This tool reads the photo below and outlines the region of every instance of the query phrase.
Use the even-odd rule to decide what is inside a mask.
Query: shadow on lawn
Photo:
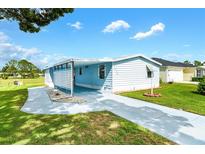
[[[64,133],[68,133],[68,131],[71,131],[72,127],[70,127],[71,129],[67,129],[66,132],[64,131],[59,132],[57,131],[61,130],[70,123],[71,123],[72,116],[68,116],[54,115],[51,116],[47,115],[36,115],[24,113],[19,111],[24,102],[26,101],[27,97],[27,89],[22,89],[20,90],[4,91],[0,91],[0,98],[1,102],[0,107],[0,144],[16,144],[14,143],[21,144],[49,144],[60,143],[64,140],[61,137]]]
[[[205,92],[204,94],[202,94],[196,91],[190,91],[193,93],[201,96],[205,96]]]
[[[144,130],[138,129],[138,126],[123,119],[109,112],[102,111],[97,113],[93,112],[85,114],[67,115],[39,115],[29,114],[19,111],[24,102],[26,101],[28,93],[27,89],[22,89],[20,90],[0,91],[0,144],[171,144],[173,143],[157,135]],[[110,125],[114,122],[119,122],[123,124],[120,128],[110,129]]]

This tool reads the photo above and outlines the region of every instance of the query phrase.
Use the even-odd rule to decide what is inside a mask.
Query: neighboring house
[[[106,91],[114,92],[125,91],[137,90],[142,89],[148,89],[152,87],[159,87],[159,72],[161,64],[152,59],[149,58],[142,55],[132,55],[134,56],[129,56],[121,58],[113,59],[69,59],[46,69],[45,72],[45,81],[48,86],[57,88],[66,92],[70,91],[72,93],[75,86],[79,86]]]
[[[187,64],[179,62],[174,62],[166,60],[159,58],[151,58],[154,60],[162,64],[161,68],[160,69],[160,77],[163,82],[176,82],[191,81],[193,76],[194,78],[196,75],[196,68],[195,66],[191,64]]]
[[[196,69],[196,76],[199,77],[204,77],[205,75],[205,66],[198,66]]]

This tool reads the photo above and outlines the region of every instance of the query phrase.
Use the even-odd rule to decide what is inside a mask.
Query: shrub
[[[8,79],[9,75],[7,74],[2,74],[2,79]]]
[[[205,96],[205,82],[200,82],[198,85],[197,92],[201,94],[204,94]]]
[[[192,81],[201,82],[205,82],[205,77],[194,77],[193,76]]]
[[[163,82],[161,78],[160,79],[160,84],[164,83]]]

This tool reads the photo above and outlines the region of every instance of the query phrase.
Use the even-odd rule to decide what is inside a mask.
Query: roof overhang
[[[78,67],[79,66],[91,65],[96,64],[104,63],[109,62],[116,62],[128,59],[134,58],[141,57],[158,65],[161,66],[162,64],[156,61],[141,54],[137,54],[137,55],[126,56],[124,57],[112,59],[112,58],[91,59],[68,59],[55,64],[52,66],[45,68],[46,69],[50,68],[51,67],[56,66],[67,63],[74,62],[74,65]]]
[[[113,62],[112,61],[111,59],[75,59],[74,61],[74,65],[77,66],[91,65],[103,63],[109,62]]]
[[[162,64],[152,59],[141,54],[137,54],[135,55],[127,56],[115,59],[112,61],[115,62],[120,61],[132,58],[142,57],[143,58],[156,64],[160,66],[162,65]]]

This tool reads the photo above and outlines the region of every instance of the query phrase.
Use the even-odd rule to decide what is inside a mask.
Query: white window
[[[99,75],[99,79],[105,79],[105,65],[99,65],[98,74]]]

